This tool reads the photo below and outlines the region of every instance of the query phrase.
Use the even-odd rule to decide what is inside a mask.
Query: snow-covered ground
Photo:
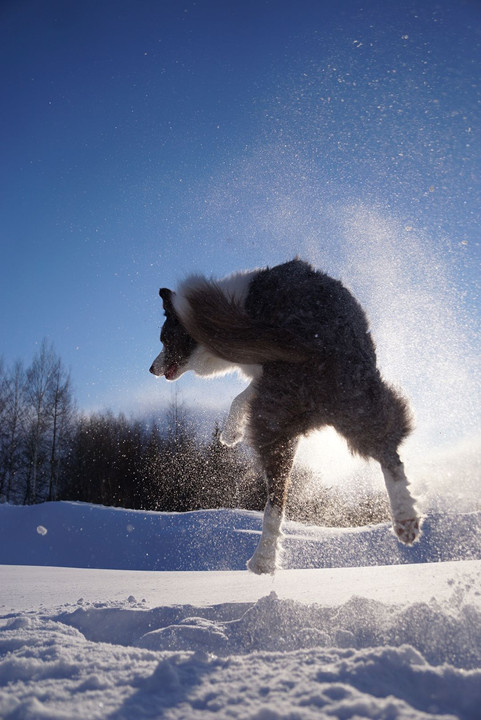
[[[399,720],[434,718],[481,719],[481,512],[427,516],[423,541],[412,549],[400,547],[385,524],[356,530],[327,530],[288,523],[286,530],[284,567],[275,577],[256,577],[243,570],[260,534],[261,514],[235,511],[208,511],[181,515],[137,512],[72,503],[54,503],[31,507],[0,506],[0,717],[8,720],[126,718],[253,718],[260,720],[319,718]]]

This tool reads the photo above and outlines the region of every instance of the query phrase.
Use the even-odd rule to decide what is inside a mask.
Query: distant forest
[[[158,421],[126,418],[123,414],[115,415],[110,411],[88,414],[78,412],[72,390],[70,376],[52,346],[44,341],[28,368],[20,360],[8,368],[0,361],[0,502],[27,504],[58,500],[73,500],[135,509],[184,512],[205,508],[238,508],[262,510],[266,497],[265,484],[252,455],[242,447],[228,448],[221,444],[219,423],[215,423],[209,439],[201,438],[192,419],[175,397]],[[385,521],[389,516],[387,502],[383,494],[351,495],[332,488],[320,487],[319,481],[307,468],[294,468],[287,512],[289,517],[311,523],[345,526]]]

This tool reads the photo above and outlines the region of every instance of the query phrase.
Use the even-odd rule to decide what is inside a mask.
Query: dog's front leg
[[[283,511],[268,499],[264,510],[262,530],[261,538],[253,555],[247,563],[247,569],[256,574],[273,574],[280,564],[280,541],[282,536],[281,529],[283,518]]]
[[[259,449],[261,459],[265,468],[268,493],[268,499],[264,511],[262,531],[261,538],[252,558],[247,562],[247,569],[257,574],[273,574],[281,565],[281,544],[282,536],[281,527],[283,520],[291,467],[297,446],[297,441],[290,441],[286,443],[273,445]]]
[[[220,435],[220,439],[223,444],[231,447],[239,443],[243,439],[247,416],[248,409],[250,401],[254,394],[252,383],[233,400],[230,408],[228,417],[224,428]]]

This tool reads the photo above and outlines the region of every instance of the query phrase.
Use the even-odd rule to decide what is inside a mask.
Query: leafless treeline
[[[108,411],[85,416],[78,412],[72,392],[70,377],[51,345],[44,341],[28,368],[19,360],[10,369],[0,363],[0,501],[23,504],[62,499],[68,499],[126,507],[172,511],[194,510],[203,507],[263,507],[263,487],[256,477],[250,459],[240,451],[226,448],[219,442],[219,432],[216,426],[209,441],[201,440],[194,423],[175,397],[158,424],[114,415]]]

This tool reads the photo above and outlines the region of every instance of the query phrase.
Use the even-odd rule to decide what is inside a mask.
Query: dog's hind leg
[[[400,541],[405,544],[410,545],[419,539],[421,530],[421,520],[415,508],[415,502],[409,490],[409,484],[404,471],[404,467],[397,453],[393,453],[389,459],[384,458],[380,461],[391,508],[393,530]]]
[[[410,491],[404,468],[398,454],[398,447],[411,431],[411,419],[407,402],[394,390],[379,379],[374,378],[369,385],[362,404],[357,403],[353,412],[351,406],[347,405],[343,412],[342,423],[338,428],[347,440],[352,451],[359,454],[366,459],[370,457],[378,461],[381,466],[390,503],[393,529],[399,541],[410,546],[420,537],[421,519],[415,506],[415,501]]]
[[[262,534],[257,548],[252,557],[247,564],[248,569],[256,574],[273,573],[280,566],[281,552],[281,527],[283,519],[290,474],[297,446],[297,439],[284,442],[277,441],[261,447],[258,450],[264,469],[267,483],[268,499],[264,511]]]

